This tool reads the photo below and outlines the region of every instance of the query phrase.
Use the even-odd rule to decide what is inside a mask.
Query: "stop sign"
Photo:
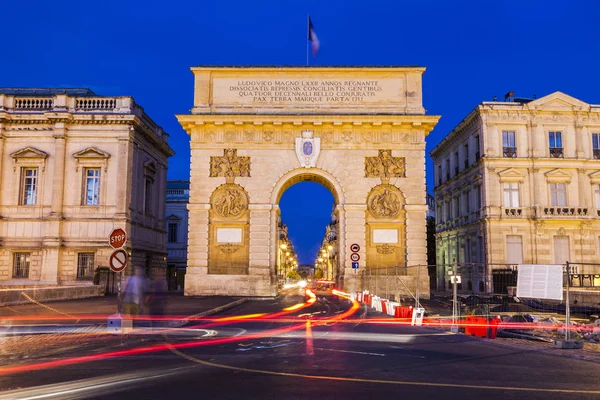
[[[109,236],[109,243],[112,248],[116,249],[120,248],[125,244],[126,240],[126,233],[123,229],[119,228],[117,228],[113,230]]]

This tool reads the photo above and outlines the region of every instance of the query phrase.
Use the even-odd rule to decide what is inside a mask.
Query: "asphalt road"
[[[451,334],[439,329],[372,323],[373,316],[363,306],[350,316],[351,303],[347,300],[328,297],[300,309],[281,314],[283,309],[303,302],[304,298],[296,293],[288,293],[275,300],[250,301],[219,316],[236,317],[219,323],[201,321],[189,324],[187,332],[171,331],[155,337],[131,338],[114,347],[102,345],[82,350],[77,346],[67,349],[59,355],[33,360],[19,360],[17,367],[30,368],[40,363],[48,363],[42,369],[6,374],[0,368],[0,389],[0,399],[35,399],[44,393],[46,399],[162,399],[191,398],[234,399],[343,399],[429,398],[460,399],[474,398],[499,399],[600,399],[600,364],[565,356],[559,349],[554,352],[518,349],[496,341]],[[63,365],[58,364],[92,354],[94,360]],[[115,351],[121,351],[118,357],[106,357]]]

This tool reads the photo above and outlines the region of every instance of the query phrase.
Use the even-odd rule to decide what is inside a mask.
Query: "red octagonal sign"
[[[123,247],[126,241],[127,237],[126,238],[126,233],[123,229],[119,228],[117,228],[113,230],[109,236],[109,243],[112,248],[117,249]]]

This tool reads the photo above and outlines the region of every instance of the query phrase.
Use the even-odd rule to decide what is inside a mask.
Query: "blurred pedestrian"
[[[146,299],[146,302],[148,306],[148,311],[151,317],[152,326],[154,328],[161,326],[163,317],[164,317],[167,298],[167,280],[158,278],[152,282],[150,290]]]
[[[132,316],[136,316],[140,314],[144,292],[144,285],[143,268],[135,267],[133,275],[126,277],[125,284],[123,290],[123,312]]]

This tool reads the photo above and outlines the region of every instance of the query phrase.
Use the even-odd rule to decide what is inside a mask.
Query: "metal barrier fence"
[[[539,299],[520,299],[516,297],[517,293],[518,265],[512,264],[498,264],[458,263],[442,265],[425,265],[367,268],[359,272],[360,282],[359,288],[386,299],[397,301],[413,299],[417,304],[423,292],[428,291],[433,297],[451,302],[456,313],[467,312],[484,305],[493,305],[492,309],[507,312],[555,313],[566,315],[568,303],[572,313],[583,314],[595,314],[600,312],[600,263],[568,263],[569,268],[564,264],[563,301]],[[424,277],[429,272],[431,287],[423,287]],[[565,295],[569,288],[569,300]],[[421,286],[415,283],[422,282]]]

